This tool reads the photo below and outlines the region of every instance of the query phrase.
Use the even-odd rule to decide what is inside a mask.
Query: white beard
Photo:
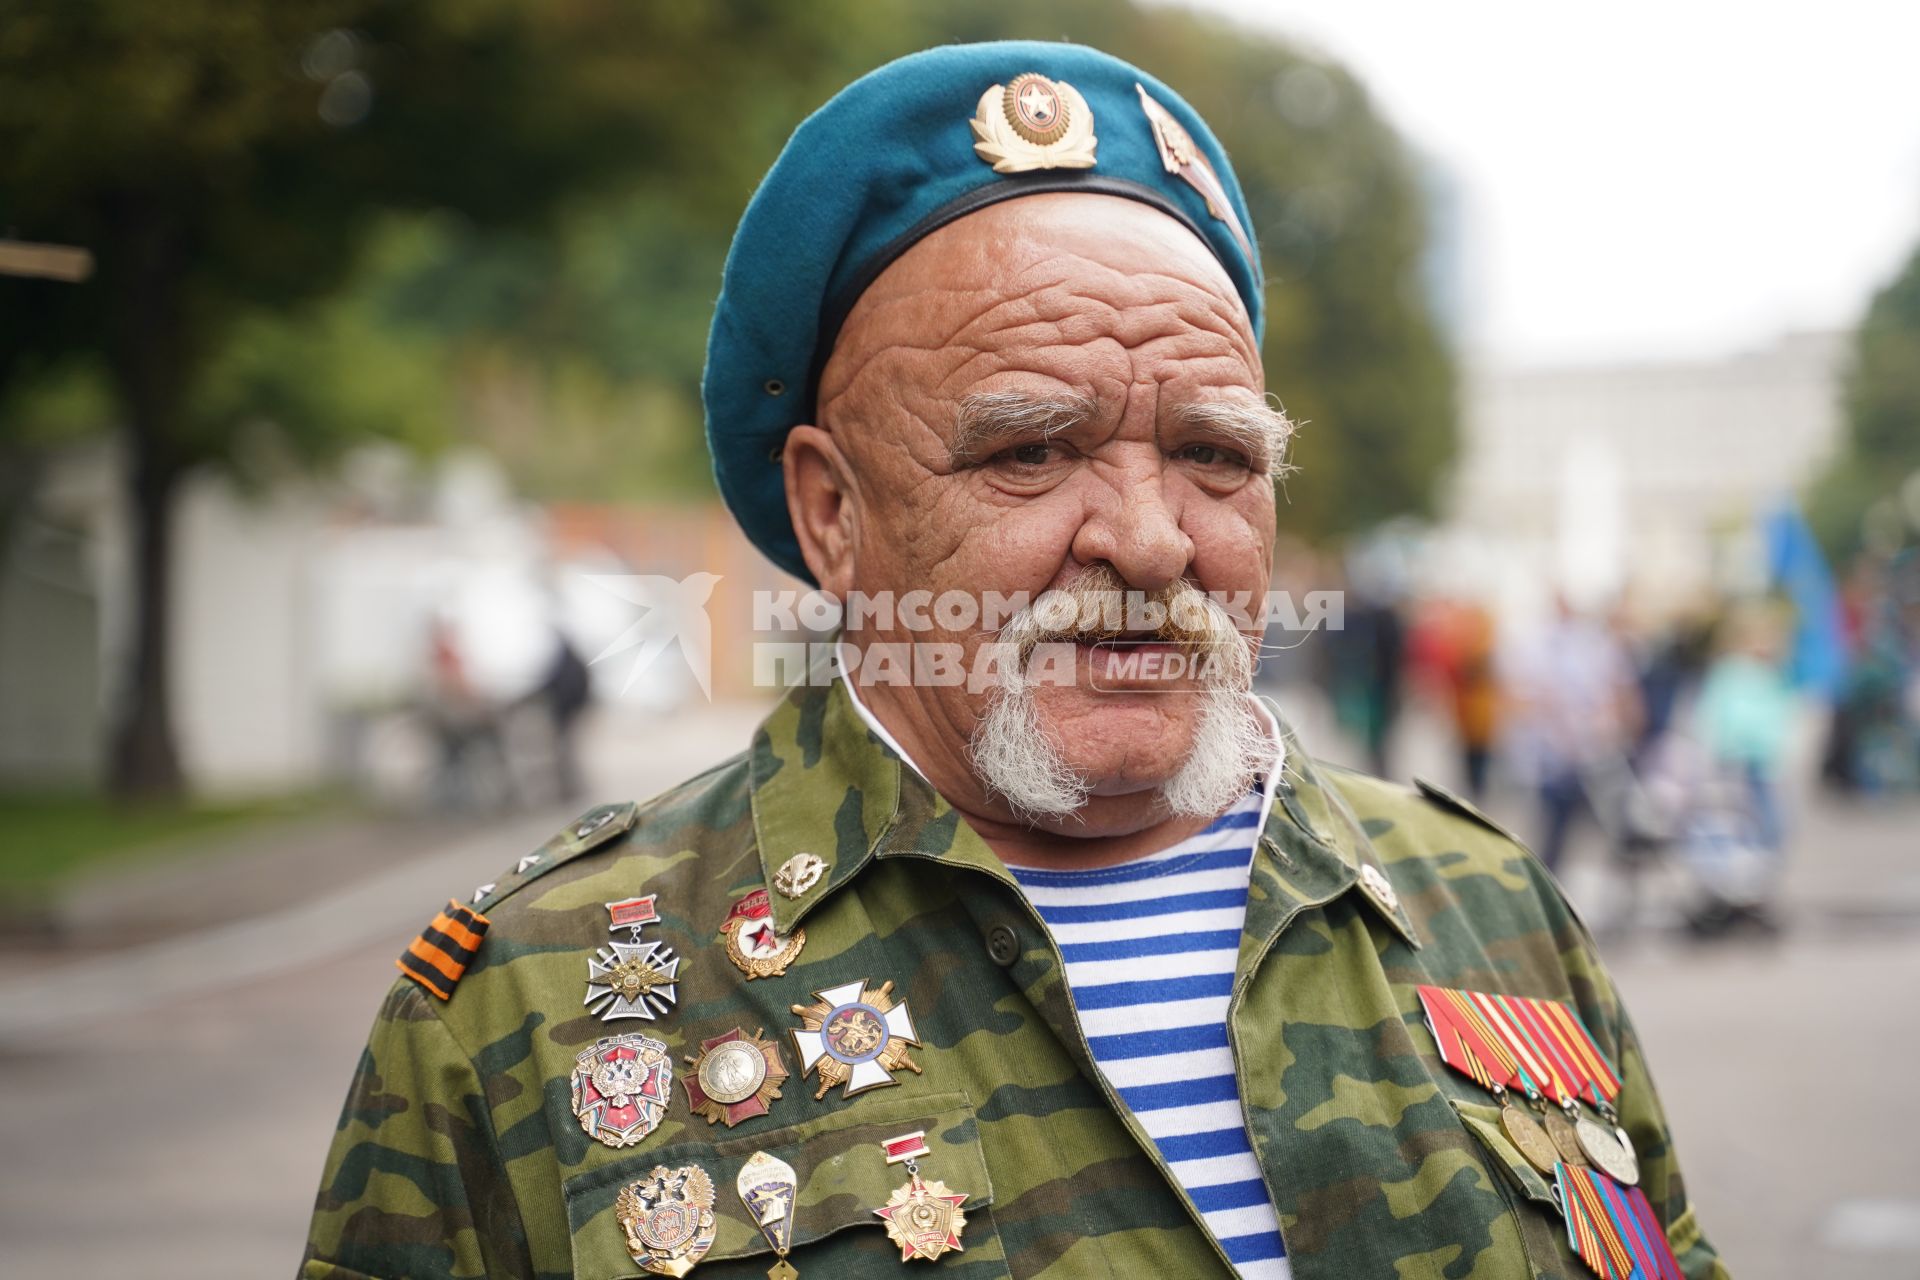
[[[1160,789],[1160,802],[1169,816],[1212,818],[1245,795],[1256,776],[1273,765],[1276,746],[1247,692],[1251,682],[1252,651],[1223,609],[1207,600],[1207,651],[1221,659],[1204,665],[1206,687],[1190,695],[1203,701],[1191,748],[1181,767]],[[1095,782],[1073,769],[1043,727],[1036,700],[1037,683],[1028,677],[1025,660],[1035,644],[1058,638],[1023,610],[1001,630],[1000,640],[1017,645],[1022,661],[993,696],[971,740],[971,757],[977,777],[1029,823],[1071,818],[1085,806]],[[1173,592],[1191,592],[1203,602],[1206,598],[1185,583]]]

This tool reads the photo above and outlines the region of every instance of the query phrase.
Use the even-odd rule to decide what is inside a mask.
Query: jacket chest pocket
[[[564,1185],[575,1275],[582,1280],[609,1280],[646,1274],[629,1253],[615,1205],[622,1188],[646,1178],[654,1168],[698,1167],[712,1180],[715,1218],[713,1245],[695,1266],[702,1280],[762,1279],[775,1261],[775,1252],[736,1191],[741,1166],[758,1150],[778,1158],[795,1169],[797,1183],[790,1263],[802,1277],[900,1277],[902,1259],[875,1210],[886,1206],[893,1191],[909,1181],[903,1165],[887,1165],[881,1143],[919,1129],[931,1154],[919,1159],[923,1179],[943,1181],[954,1195],[965,1193],[962,1250],[943,1256],[927,1274],[998,1280],[1011,1275],[990,1213],[993,1196],[973,1110],[964,1094],[863,1098],[845,1113],[790,1127],[643,1150],[567,1179]]]
[[[1453,1105],[1463,1124],[1478,1140],[1514,1204],[1514,1211],[1533,1275],[1541,1280],[1591,1280],[1592,1274],[1573,1252],[1555,1186],[1549,1177],[1538,1172],[1501,1129],[1499,1106],[1454,1100]]]

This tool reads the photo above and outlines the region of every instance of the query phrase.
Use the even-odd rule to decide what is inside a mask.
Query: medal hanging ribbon
[[[1518,1083],[1518,1065],[1495,1037],[1489,1035],[1465,998],[1465,993],[1432,986],[1420,986],[1418,990],[1443,1061],[1491,1092],[1497,1093]]]
[[[1557,1169],[1557,1183],[1567,1222],[1570,1246],[1602,1280],[1685,1280],[1650,1203],[1638,1188],[1621,1186],[1599,1171],[1562,1164]]]

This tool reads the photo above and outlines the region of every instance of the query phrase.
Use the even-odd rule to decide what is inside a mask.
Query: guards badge
[[[889,980],[875,990],[860,980],[816,992],[817,1001],[811,1006],[793,1005],[791,1010],[802,1019],[802,1028],[789,1030],[805,1077],[817,1070],[819,1085],[814,1098],[821,1100],[832,1087],[844,1086],[842,1097],[846,1099],[868,1089],[897,1083],[891,1073],[904,1068],[919,1074],[922,1069],[912,1061],[906,1049],[920,1044],[906,1001],[895,1005],[891,996],[893,984]]]
[[[760,887],[735,903],[719,929],[728,958],[749,980],[783,975],[805,945],[805,931],[797,928],[785,938],[773,928],[769,895],[766,889]]]
[[[634,1261],[650,1274],[684,1277],[712,1246],[717,1229],[714,1186],[708,1174],[695,1164],[670,1169],[657,1165],[645,1178],[622,1189],[615,1200],[615,1215],[625,1235],[626,1246]]]
[[[615,1149],[639,1143],[659,1125],[671,1098],[672,1068],[666,1044],[641,1034],[631,1033],[600,1040],[578,1054],[571,1075],[572,1109],[583,1130],[596,1141]]]
[[[1005,85],[991,85],[979,99],[976,114],[969,122],[976,139],[973,150],[997,172],[1005,174],[1047,169],[1083,169],[1095,167],[1097,139],[1093,133],[1093,114],[1083,96],[1068,83],[1030,72],[1019,75]]]

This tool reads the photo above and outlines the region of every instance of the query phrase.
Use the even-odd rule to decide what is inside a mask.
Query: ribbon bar
[[[610,927],[638,927],[658,922],[660,918],[655,907],[657,893],[604,904],[610,914]]]
[[[923,1156],[929,1156],[930,1152],[924,1141],[924,1130],[915,1132],[883,1141],[882,1145],[886,1155],[886,1162],[890,1165]]]

